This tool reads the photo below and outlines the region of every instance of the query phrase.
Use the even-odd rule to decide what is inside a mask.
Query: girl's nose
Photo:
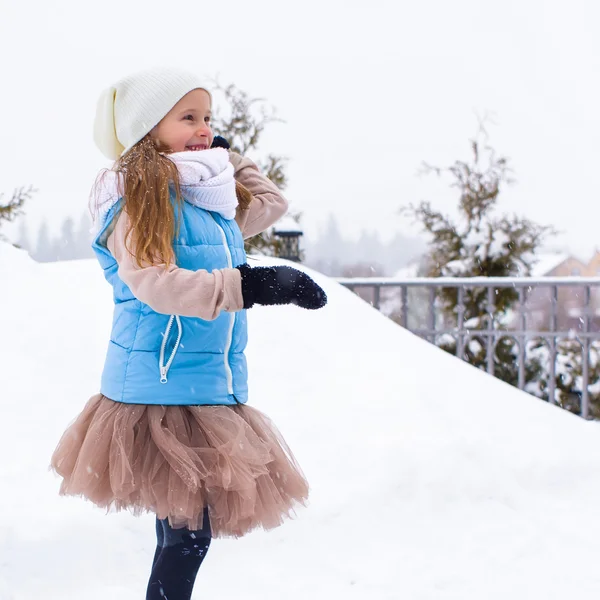
[[[201,137],[210,137],[211,131],[210,126],[205,123],[203,123],[197,130],[196,134]]]

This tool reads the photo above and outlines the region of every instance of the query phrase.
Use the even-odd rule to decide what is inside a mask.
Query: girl
[[[278,189],[247,159],[221,148],[211,149],[213,138],[210,126],[211,96],[201,81],[191,74],[167,69],[157,69],[131,75],[105,91],[99,99],[95,123],[95,141],[102,152],[116,163],[98,178],[92,197],[95,219],[93,248],[114,292],[114,318],[99,394],[93,396],[60,441],[52,458],[52,468],[62,476],[61,494],[81,495],[102,507],[156,513],[157,544],[146,599],[189,600],[197,571],[213,537],[241,536],[258,527],[268,529],[280,525],[296,504],[306,502],[308,484],[280,433],[264,414],[247,406],[246,311],[255,304],[295,304],[312,310],[326,305],[324,291],[305,274],[288,267],[250,267],[246,262],[243,238],[253,236],[273,224],[288,208]]]

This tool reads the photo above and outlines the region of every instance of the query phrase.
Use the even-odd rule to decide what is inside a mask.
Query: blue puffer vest
[[[101,393],[112,400],[126,403],[176,405],[236,404],[247,402],[247,369],[244,351],[247,341],[247,327],[246,310],[235,313],[222,312],[214,321],[158,313],[134,297],[130,289],[118,276],[118,264],[105,245],[110,225],[122,206],[120,201],[108,213],[104,226],[94,240],[93,248],[109,283],[113,286],[115,303],[112,330],[101,382]],[[179,233],[174,247],[177,266],[191,270],[204,269],[208,271],[238,266],[246,261],[243,238],[236,222],[184,202],[179,215]]]

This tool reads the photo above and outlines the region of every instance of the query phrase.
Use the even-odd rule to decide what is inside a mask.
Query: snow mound
[[[270,415],[285,435],[312,485],[311,505],[274,533],[257,532],[240,541],[215,541],[199,575],[195,598],[298,599],[445,599],[468,600],[597,598],[600,591],[600,524],[596,514],[600,501],[600,431],[597,426],[546,404],[480,372],[401,329],[344,288],[325,277],[307,270],[326,288],[330,302],[324,310],[313,312],[293,307],[256,307],[250,311],[249,367],[252,404]],[[126,513],[107,515],[82,500],[58,497],[59,482],[46,468],[61,432],[97,388],[111,321],[111,291],[94,260],[4,270],[0,307],[2,336],[0,392],[5,426],[0,441],[1,461],[0,596],[4,600],[127,599],[143,597],[155,543],[152,515],[135,518]],[[1,263],[22,255],[4,247],[0,251]],[[261,258],[252,263],[279,262]]]
[[[13,272],[19,269],[24,269],[31,268],[38,264],[32,259],[26,251],[16,247],[9,243],[0,241],[0,273]]]

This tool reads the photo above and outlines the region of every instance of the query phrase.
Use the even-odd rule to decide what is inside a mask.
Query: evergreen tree
[[[442,168],[425,165],[425,172],[451,176],[451,186],[459,191],[458,218],[452,219],[435,209],[428,201],[402,210],[416,219],[430,236],[427,275],[431,277],[499,277],[529,275],[536,251],[552,231],[550,227],[540,225],[517,215],[497,215],[498,197],[503,186],[511,183],[508,159],[497,155],[487,141],[487,135],[482,126],[475,139],[471,140],[472,158],[468,161],[457,160],[450,166]],[[484,370],[487,365],[487,345],[484,336],[477,335],[477,330],[507,330],[502,317],[514,306],[518,299],[518,292],[512,288],[498,288],[494,294],[494,319],[490,318],[486,288],[466,288],[464,292],[464,323],[457,325],[470,330],[470,340],[465,346],[465,360]],[[494,350],[493,362],[496,376],[514,385],[518,382],[517,342],[508,334],[499,339]],[[458,288],[446,288],[440,290],[437,300],[444,316],[450,322],[456,323]],[[533,360],[526,368],[526,380],[531,381],[541,374],[541,365]],[[456,353],[457,340],[445,338],[440,344],[445,350]]]
[[[48,225],[46,220],[44,220],[41,225],[38,232],[38,237],[35,251],[32,257],[39,262],[50,262],[54,260],[53,255],[53,247],[50,238]]]
[[[316,242],[310,247],[309,260],[308,265],[325,274],[331,276],[342,276],[344,266],[354,261],[348,257],[348,245],[346,241],[342,236],[336,219],[333,214],[329,214],[324,230],[320,234]]]
[[[257,150],[262,135],[269,124],[283,121],[276,116],[275,108],[268,106],[264,98],[254,98],[249,96],[247,92],[241,90],[234,85],[222,86],[219,82],[215,82],[215,92],[222,97],[222,101],[217,104],[226,106],[225,112],[216,112],[213,118],[213,128],[215,133],[226,138],[234,152],[244,155],[250,151]],[[269,154],[264,161],[256,161],[261,171],[282,190],[287,186],[287,180],[285,170],[287,158],[273,154]],[[279,254],[281,244],[276,238],[271,231],[266,231],[245,241],[247,252],[257,251],[269,255],[275,256]],[[299,222],[300,216],[294,215],[295,220]]]
[[[29,252],[31,251],[31,247],[27,225],[26,220],[21,218],[19,225],[19,231],[18,238],[16,244],[18,247]]]
[[[80,259],[93,257],[94,255],[91,245],[92,237],[90,230],[92,226],[92,221],[88,211],[84,211],[81,216],[78,228],[75,236],[76,258]]]
[[[581,414],[582,406],[583,374],[584,354],[582,341],[575,335],[573,339],[569,338],[558,340],[556,347],[557,359],[555,363],[555,388],[553,401],[559,406],[576,414]],[[600,390],[598,384],[600,380],[600,342],[594,340],[589,344],[588,369],[588,400],[589,418],[600,419]],[[545,400],[549,399],[549,362],[550,357],[547,341],[540,339],[530,341],[529,353],[539,358],[539,363],[544,365],[544,371],[537,382],[528,389],[531,393]]]
[[[0,193],[0,229],[5,222],[11,222],[18,216],[23,214],[23,208],[26,201],[30,199],[35,191],[32,187],[26,188],[19,188],[14,191],[11,198],[8,202],[4,202],[4,195]],[[0,240],[5,239],[0,232]]]
[[[361,257],[354,257],[361,262],[365,262],[369,263],[378,261],[378,257],[383,256],[383,246],[378,234],[376,232],[363,229],[358,240],[357,247],[360,248]],[[385,273],[382,265],[378,264],[377,267],[383,277]]]
[[[77,249],[75,243],[75,233],[74,222],[71,217],[67,217],[62,223],[59,237],[54,241],[56,261],[71,260],[77,258]]]

